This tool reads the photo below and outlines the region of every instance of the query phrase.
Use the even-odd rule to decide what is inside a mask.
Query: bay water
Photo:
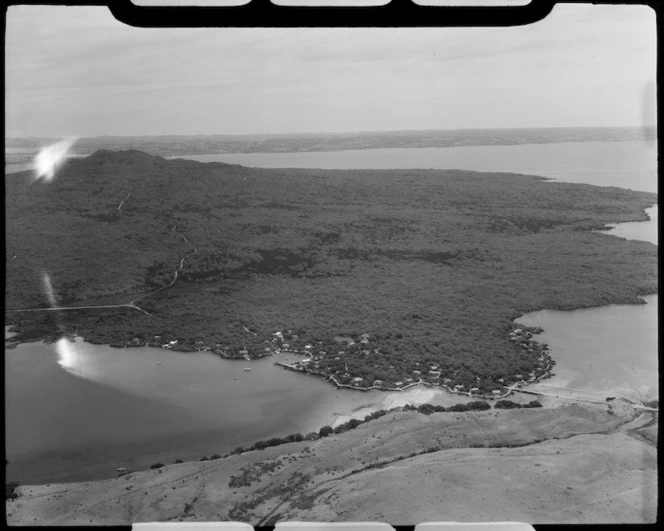
[[[657,145],[647,141],[634,141],[616,142],[602,141],[598,142],[566,142],[543,144],[529,144],[490,146],[463,146],[440,148],[396,148],[318,152],[217,154],[176,157],[203,162],[222,162],[252,167],[279,168],[368,169],[455,169],[485,172],[511,172],[543,176],[558,181],[618,187],[651,192],[657,192]]]
[[[517,319],[518,323],[533,327],[538,326],[544,329],[543,333],[537,336],[537,340],[548,344],[556,364],[554,368],[555,376],[538,384],[542,391],[555,393],[557,389],[571,391],[587,398],[604,400],[606,396],[624,397],[635,401],[658,399],[658,295],[643,296],[644,305],[613,305],[568,311],[544,310],[527,314]]]

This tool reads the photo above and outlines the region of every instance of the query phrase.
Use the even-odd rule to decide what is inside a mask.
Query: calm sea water
[[[514,172],[539,175],[562,181],[619,187],[657,192],[657,147],[655,143],[643,141],[627,141],[623,142],[583,142],[577,143],[527,144],[508,146],[466,146],[442,148],[406,148],[355,150],[328,152],[214,154],[177,157],[204,162],[223,162],[248,166],[275,168],[377,169],[457,169],[481,171]],[[32,169],[32,164],[7,164],[4,172],[9,173]]]
[[[650,219],[648,222],[629,222],[610,225],[611,229],[605,232],[612,235],[631,240],[636,240],[647,241],[656,245],[658,244],[658,205],[645,209]]]
[[[369,406],[379,408],[390,394],[379,392],[340,392],[320,379],[274,367],[275,358],[283,360],[287,354],[249,362],[222,359],[209,353],[180,353],[158,348],[117,349],[86,343],[79,338],[74,342],[62,338],[57,344],[29,343],[5,351],[7,447],[9,462],[8,477],[30,482],[90,479],[109,476],[117,467],[144,468],[159,461],[166,463],[177,459],[196,460],[203,456],[226,453],[237,446],[276,436],[315,431],[351,411]]]
[[[555,370],[556,377],[545,382],[553,386],[595,394],[601,398],[611,395],[651,399],[658,398],[658,295],[644,296],[645,305],[610,305],[597,308],[568,311],[558,311],[544,310],[524,315],[516,321],[527,326],[541,326],[544,330],[537,340],[547,343],[557,364]]]
[[[58,345],[25,344],[5,352],[8,479],[31,483],[109,477],[117,467],[144,468],[156,462],[197,459],[270,437],[309,432],[348,418],[353,411],[362,416],[370,409],[402,404],[407,397],[398,393],[359,393],[338,391],[324,381],[273,367],[274,357],[247,363],[225,360],[206,353],[183,354],[154,348],[118,349],[87,344],[79,339],[73,343],[63,339]],[[481,147],[374,150],[318,153],[214,155],[191,158],[270,167],[379,168],[449,168],[530,173],[566,181],[656,191],[656,148],[641,142],[595,143]],[[657,341],[656,295],[648,298],[648,305],[613,306],[570,312],[539,312],[524,316],[518,321],[546,328],[542,340],[548,343],[558,364],[559,385],[619,389],[625,392],[652,393],[656,391]],[[657,242],[655,208],[650,222],[621,224],[609,232],[617,236]],[[407,398],[415,402],[440,402],[446,399],[430,390],[414,390]]]
[[[223,162],[248,166],[275,168],[376,169],[456,169],[480,171],[511,172],[539,175],[562,181],[619,187],[653,192],[657,192],[657,145],[643,140],[622,142],[596,142],[533,144],[506,146],[469,146],[442,148],[421,148],[354,150],[334,152],[266,153],[196,155],[182,158],[204,162]]]

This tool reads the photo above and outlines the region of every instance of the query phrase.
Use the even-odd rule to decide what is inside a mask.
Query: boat
[[[117,472],[126,472],[127,470],[127,468],[123,467],[121,467],[116,469]]]
[[[252,370],[253,369],[245,367],[243,370],[248,372]]]

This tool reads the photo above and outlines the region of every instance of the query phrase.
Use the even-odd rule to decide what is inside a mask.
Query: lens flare
[[[87,356],[84,348],[67,338],[63,337],[56,342],[55,347],[58,358],[57,362],[64,370],[73,375],[85,379],[95,381],[100,379],[99,371],[92,360]]]
[[[55,293],[51,281],[49,274],[46,272],[42,272],[42,281],[45,292],[49,303],[52,308],[57,306],[56,302]]]
[[[45,183],[52,181],[59,166],[68,156],[68,152],[77,139],[67,139],[41,149],[35,159],[36,180],[43,179]]]

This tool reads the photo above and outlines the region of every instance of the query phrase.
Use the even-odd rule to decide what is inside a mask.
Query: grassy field
[[[535,523],[653,523],[657,506],[656,446],[634,434],[634,411],[626,405],[615,404],[611,415],[604,406],[569,405],[552,409],[529,409],[424,415],[414,412],[395,412],[341,434],[313,441],[302,441],[205,462],[176,464],[100,482],[18,487],[17,498],[7,502],[7,520],[12,525],[44,525],[127,524],[137,521],[243,521],[255,525],[272,525],[277,521],[381,521],[409,526],[422,521],[521,521]]]

